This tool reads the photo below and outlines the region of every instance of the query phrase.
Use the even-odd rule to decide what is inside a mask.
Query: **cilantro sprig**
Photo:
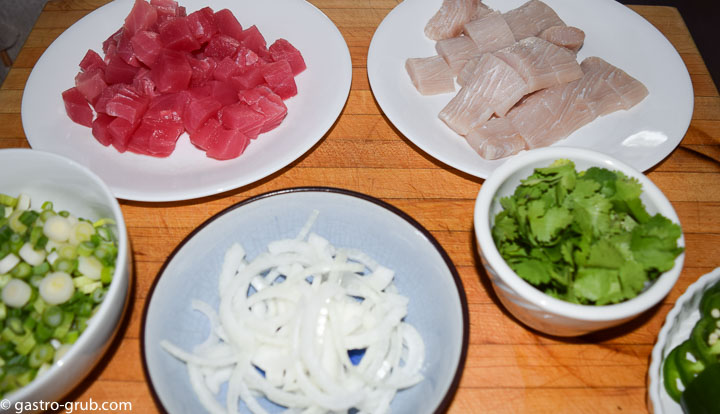
[[[617,303],[634,297],[662,273],[673,268],[675,258],[684,250],[677,243],[682,234],[680,226],[659,214],[650,216],[641,200],[642,186],[636,179],[625,176],[622,172],[594,167],[578,173],[573,162],[568,160],[558,160],[546,168],[538,168],[517,187],[513,195],[499,200],[504,210],[496,215],[492,235],[502,257],[519,276],[551,296],[573,303],[603,305]]]

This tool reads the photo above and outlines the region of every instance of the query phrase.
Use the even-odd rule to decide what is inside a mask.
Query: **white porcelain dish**
[[[186,134],[182,135],[172,156],[163,159],[129,153],[120,154],[114,148],[101,146],[92,136],[90,129],[72,122],[66,114],[61,96],[62,91],[74,86],[74,78],[79,70],[78,64],[89,48],[102,53],[101,43],[122,25],[133,4],[132,0],[118,0],[101,7],[81,19],[57,38],[40,58],[29,77],[22,101],[22,121],[27,138],[33,148],[61,154],[91,168],[106,182],[118,198],[143,201],[168,201],[188,199],[224,192],[252,183],[281,169],[298,158],[319,141],[336,120],[346,101],[351,84],[352,68],[348,47],[338,29],[326,15],[309,3],[301,0],[280,0],[271,2],[246,0],[181,0],[180,4],[191,11],[207,6],[217,10],[229,8],[245,28],[256,24],[269,44],[279,38],[285,38],[300,50],[307,64],[307,70],[297,76],[298,95],[286,101],[288,115],[279,127],[253,141],[244,154],[235,160],[219,161],[209,158],[191,144]]]
[[[652,351],[650,365],[648,373],[648,409],[655,414],[683,414],[681,406],[672,399],[666,392],[663,381],[662,369],[663,361],[673,348],[685,341],[689,336],[692,329],[700,318],[699,305],[705,290],[713,284],[720,282],[720,268],[716,268],[711,272],[704,275],[691,285],[687,289],[678,299],[673,307],[666,317],[665,322],[658,335],[658,339]]]
[[[609,154],[641,171],[645,171],[666,157],[680,142],[688,128],[693,110],[693,89],[687,69],[677,51],[654,26],[627,7],[613,0],[545,0],[567,24],[581,28],[586,34],[585,44],[578,54],[578,61],[590,56],[597,56],[622,69],[645,84],[650,96],[629,111],[620,111],[595,120],[555,145],[587,148]],[[414,88],[404,67],[406,58],[436,55],[433,41],[425,37],[423,30],[425,24],[441,5],[442,0],[404,0],[390,12],[376,30],[368,52],[368,75],[374,96],[389,120],[411,141],[434,158],[456,169],[484,179],[506,159],[488,161],[476,154],[462,137],[447,127],[437,115],[455,94],[423,96]],[[486,0],[485,4],[503,13],[520,5],[526,0]]]
[[[170,413],[205,413],[191,388],[185,365],[163,350],[159,344],[161,340],[168,340],[183,349],[190,349],[205,339],[209,325],[206,318],[190,308],[191,299],[200,299],[214,307],[218,306],[217,280],[226,249],[234,242],[241,243],[250,259],[266,249],[268,242],[282,238],[294,237],[315,208],[320,212],[312,230],[337,247],[352,247],[361,249],[378,262],[395,271],[395,283],[400,294],[409,297],[407,321],[417,328],[425,343],[426,359],[421,372],[426,377],[422,382],[397,394],[390,407],[394,413],[434,413],[446,409],[458,384],[465,360],[469,331],[467,303],[461,281],[450,259],[435,239],[413,219],[388,204],[368,196],[344,190],[321,188],[296,188],[268,193],[234,205],[210,219],[191,234],[174,252],[162,268],[148,298],[141,331],[141,348],[146,374],[160,406]],[[280,408],[263,399],[260,403],[271,412],[280,412]],[[246,413],[246,407],[241,405],[241,412]]]
[[[480,256],[495,291],[503,305],[520,321],[530,327],[544,333],[557,336],[577,336],[619,325],[639,315],[658,303],[665,297],[675,284],[683,267],[685,252],[676,258],[674,267],[657,278],[653,284],[634,298],[617,304],[602,306],[578,305],[550,297],[527,282],[515,273],[502,258],[492,238],[491,231],[495,216],[503,209],[499,199],[513,194],[520,181],[532,174],[535,168],[548,166],[557,159],[568,159],[574,162],[577,170],[582,171],[594,166],[623,172],[626,176],[638,179],[643,189],[641,200],[650,214],[660,213],[672,221],[679,224],[679,219],[672,205],[657,186],[639,171],[608,155],[584,149],[564,147],[549,147],[526,152],[510,159],[495,170],[481,187],[476,202],[474,214],[474,227]],[[678,245],[685,246],[684,236],[679,239]]]
[[[95,220],[107,217],[114,219],[117,223],[118,251],[115,273],[106,295],[97,312],[90,320],[86,329],[66,354],[43,375],[38,377],[28,385],[3,397],[11,404],[3,403],[2,409],[13,407],[19,402],[25,403],[58,401],[67,394],[89,374],[108,348],[117,332],[128,302],[131,282],[130,245],[120,206],[108,187],[89,169],[69,159],[51,153],[25,149],[0,149],[0,163],[4,171],[12,171],[12,174],[0,174],[0,192],[15,196],[21,193],[29,194],[33,208],[38,209],[44,201],[52,201],[56,210],[66,210],[77,216]]]

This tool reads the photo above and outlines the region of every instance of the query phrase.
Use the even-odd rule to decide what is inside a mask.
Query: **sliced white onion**
[[[53,305],[58,305],[64,303],[71,298],[75,290],[75,288],[72,277],[68,274],[61,271],[48,273],[41,281],[38,288],[40,295],[46,303]]]
[[[27,283],[20,279],[12,278],[5,286],[2,291],[2,301],[8,306],[15,308],[23,307],[28,301],[31,295],[32,291],[31,287]]]
[[[265,252],[246,263],[244,249],[235,243],[227,250],[219,279],[220,304],[217,312],[204,302],[193,301],[192,307],[206,315],[211,327],[207,339],[190,354],[166,341],[160,343],[164,349],[187,365],[191,383],[201,402],[209,412],[236,413],[239,399],[254,413],[265,413],[255,398],[262,397],[287,408],[290,413],[346,412],[354,407],[364,413],[386,413],[398,390],[412,386],[421,380],[425,349],[418,332],[404,321],[407,311],[408,299],[398,293],[393,281],[395,273],[357,249],[335,248],[324,238],[309,231],[318,214],[314,213],[295,239],[272,241]],[[365,348],[365,353],[357,367],[351,362],[348,351]],[[228,382],[224,408],[218,401],[219,380]],[[256,368],[264,370],[264,377]]]
[[[90,279],[94,280],[98,280],[100,279],[103,266],[101,262],[97,258],[93,256],[78,256],[78,266],[77,270],[82,274]]]
[[[78,221],[71,229],[68,237],[68,241],[70,244],[75,246],[85,241],[90,240],[91,236],[95,234],[95,227],[91,223],[84,221]]]
[[[35,266],[40,265],[45,259],[47,253],[43,250],[35,250],[30,243],[25,243],[21,248],[18,253],[21,258],[30,265]]]
[[[71,222],[66,218],[59,215],[54,215],[47,219],[43,227],[43,233],[51,240],[60,243],[66,242],[69,239],[72,228]]]

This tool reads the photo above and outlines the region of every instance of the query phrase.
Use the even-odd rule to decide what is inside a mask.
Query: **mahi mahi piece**
[[[585,35],[584,31],[576,27],[570,26],[554,26],[544,30],[538,36],[538,37],[556,45],[570,50],[575,53],[577,53],[584,43]]]
[[[435,48],[439,55],[443,57],[450,67],[454,74],[458,74],[465,65],[468,60],[481,55],[480,50],[472,39],[467,36],[459,36],[457,37],[440,40],[436,43]]]
[[[528,92],[533,92],[538,90],[578,79],[583,76],[582,70],[576,59],[576,55],[564,48],[555,45],[545,40],[535,37],[528,37],[511,46],[495,52],[496,56],[506,62],[518,72],[528,84]]]
[[[493,52],[509,46],[515,43],[514,35],[500,13],[494,11],[487,14],[479,19],[473,20],[465,24],[464,31],[477,45],[481,53]]]
[[[467,61],[460,71],[457,75],[456,81],[461,87],[467,85],[468,81],[472,79],[480,63],[481,58],[482,57],[478,56]]]
[[[422,95],[430,95],[453,92],[455,92],[454,75],[450,67],[442,57],[436,55],[431,57],[421,58],[410,58],[406,60],[406,69],[411,79],[413,84]]]
[[[479,0],[443,0],[442,6],[428,22],[424,29],[425,35],[432,40],[440,40],[458,36],[463,31],[463,25],[472,19],[478,11],[478,6]]]
[[[483,3],[479,1],[475,12],[471,19],[471,20],[475,20],[481,18],[490,13],[493,11],[492,9]]]
[[[513,155],[526,148],[526,142],[507,118],[502,118],[496,117],[489,120],[484,124],[479,127],[472,130],[466,137],[469,144],[481,157],[489,160],[493,160]]]
[[[529,148],[544,147],[564,138],[599,116],[623,109],[629,109],[644,99],[649,94],[644,85],[620,69],[597,57],[591,57],[583,60],[582,67],[585,73],[582,78],[563,85],[559,85],[533,93],[525,98],[508,113],[507,117],[525,140]]]
[[[554,26],[564,26],[565,24],[559,17],[551,7],[539,0],[531,0],[517,8],[504,13],[503,16],[511,29],[517,41],[532,36],[536,36],[544,30]]]
[[[471,79],[463,86],[455,97],[444,107],[439,116],[448,126],[460,135],[466,135],[472,130],[481,126],[495,113],[503,116],[526,92],[526,85],[520,76],[508,65],[490,53],[481,56],[476,70]]]

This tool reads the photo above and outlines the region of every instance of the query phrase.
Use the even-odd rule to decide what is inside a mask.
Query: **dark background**
[[[623,4],[660,5],[676,7],[681,14],[706,64],[716,86],[719,87],[720,83],[720,32],[720,0],[617,0]]]

